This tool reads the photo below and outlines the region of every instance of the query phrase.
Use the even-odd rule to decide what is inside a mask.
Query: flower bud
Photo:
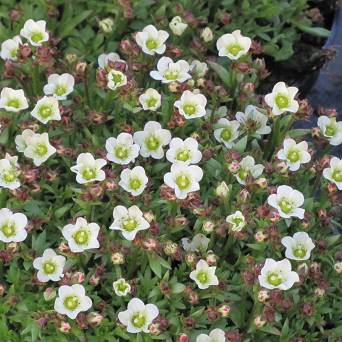
[[[74,284],[79,284],[83,282],[85,278],[85,274],[82,272],[78,272],[80,271],[73,273],[71,276],[71,282]]]
[[[101,324],[102,320],[104,319],[103,315],[100,314],[96,312],[91,312],[87,314],[86,318],[87,322],[93,326],[97,326]]]
[[[267,183],[267,179],[265,178],[259,178],[255,180],[255,184],[257,184],[260,188],[265,189],[266,189],[268,185]]]
[[[189,338],[188,335],[185,334],[181,334],[181,335],[177,337],[177,342],[189,342]]]
[[[171,241],[167,241],[164,247],[164,252],[165,254],[170,256],[171,255],[175,254],[176,253],[178,248],[177,244]]]
[[[222,304],[218,309],[217,311],[220,313],[221,317],[227,317],[229,314],[231,310],[231,307],[227,304]]]
[[[123,264],[125,262],[124,255],[120,252],[116,252],[111,255],[111,260],[113,264],[118,265]]]
[[[182,18],[179,16],[177,16],[173,18],[169,24],[169,26],[174,35],[179,36],[181,36],[188,26],[189,25],[183,22],[182,23]]]
[[[256,232],[254,238],[255,236],[256,241],[259,242],[263,242],[266,238],[267,240],[268,235],[267,234],[263,234],[265,233],[261,230],[260,230]]]
[[[264,303],[270,298],[269,293],[269,291],[267,290],[262,290],[258,292],[258,301],[262,303]]]
[[[315,296],[321,298],[319,297],[323,297],[325,293],[325,290],[321,288],[316,288],[314,291]]]
[[[60,324],[59,328],[58,329],[60,332],[65,333],[69,333],[71,329],[71,325],[67,322],[62,321]]]
[[[264,320],[260,317],[262,316],[256,316],[254,320],[254,322],[256,326],[256,327],[260,328],[264,326],[266,322],[266,320]]]
[[[204,42],[209,42],[213,40],[213,33],[211,29],[209,28],[211,27],[205,27],[201,33],[201,38],[202,38]]]
[[[227,185],[223,180],[216,188],[215,192],[217,196],[222,198],[226,198],[229,192],[229,189]]]
[[[150,323],[149,329],[150,333],[154,335],[159,335],[161,333],[159,323],[152,323],[151,325]]]
[[[56,296],[56,290],[53,288],[50,287],[46,289],[43,294],[45,301],[49,301],[53,300]]]
[[[155,221],[155,217],[153,213],[150,211],[149,212],[145,212],[144,214],[144,218],[150,223],[153,221]]]
[[[114,23],[112,19],[110,18],[105,18],[99,22],[99,27],[103,32],[108,33],[112,32],[113,27]]]
[[[342,272],[342,262],[338,262],[334,264],[334,268],[337,273],[341,274]]]
[[[210,233],[214,230],[215,226],[215,224],[211,221],[206,221],[203,223],[203,227],[202,228],[205,233]]]
[[[5,293],[6,288],[4,284],[2,283],[0,283],[0,297],[2,297]]]
[[[206,257],[206,260],[209,265],[209,266],[213,266],[216,265],[218,258],[218,256],[213,253],[209,253]]]

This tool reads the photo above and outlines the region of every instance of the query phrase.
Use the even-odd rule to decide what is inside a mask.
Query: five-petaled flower
[[[6,243],[13,242],[20,242],[25,240],[27,236],[27,232],[25,228],[26,228],[28,222],[25,214],[19,213],[13,213],[10,209],[6,208],[2,208],[0,211],[0,240]]]
[[[137,166],[132,169],[125,169],[121,172],[120,177],[119,185],[126,191],[130,193],[131,195],[136,196],[140,195],[144,190],[147,184],[148,180],[144,168],[140,166]]]
[[[174,105],[179,111],[179,113],[187,119],[192,119],[202,117],[206,115],[206,108],[207,100],[203,94],[192,92],[186,89],[181,96],[180,100],[177,100]]]
[[[219,52],[219,56],[223,56],[227,57],[232,60],[237,60],[242,56],[247,54],[250,48],[251,44],[251,39],[248,37],[242,36],[240,30],[236,30],[231,33],[224,34],[218,39],[216,45]]]
[[[159,54],[163,54],[166,49],[165,41],[168,39],[169,35],[166,31],[162,30],[158,30],[152,25],[147,25],[141,32],[137,32],[135,38],[137,43],[141,48],[143,52],[150,55],[154,55],[155,53]]]
[[[324,169],[323,172],[323,176],[328,180],[336,185],[339,190],[342,190],[342,159],[336,158],[338,157],[333,157],[330,161],[330,167]]]
[[[203,259],[199,260],[196,266],[196,269],[190,273],[190,279],[194,280],[196,283],[199,289],[206,289],[210,287],[208,286],[215,286],[219,284],[218,278],[215,274],[216,268],[216,266],[209,266],[207,262]]]
[[[311,251],[313,250],[315,246],[312,240],[306,232],[297,232],[292,236],[294,237],[286,236],[281,239],[282,246],[286,247],[285,257],[292,260],[309,260]]]
[[[157,64],[157,70],[150,71],[150,75],[153,79],[161,81],[163,83],[170,83],[176,81],[182,83],[191,78],[191,75],[189,74],[190,68],[189,63],[184,60],[180,60],[174,63],[171,58],[167,57],[161,57]]]

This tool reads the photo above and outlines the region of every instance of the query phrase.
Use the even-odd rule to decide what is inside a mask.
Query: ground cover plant
[[[342,146],[342,125],[333,109],[322,109],[315,114],[297,86],[271,77],[264,59],[285,60],[291,56],[302,34],[324,38],[328,35],[317,7],[320,1],[179,1],[100,1],[22,1],[17,4],[6,0],[0,6],[1,69],[0,90],[0,314],[0,341],[179,341],[183,342],[294,341],[340,341],[342,335],[340,298],[342,263],[340,232],[342,227],[342,160],[330,153],[331,147]],[[293,128],[297,120],[307,120],[317,114],[312,130]]]

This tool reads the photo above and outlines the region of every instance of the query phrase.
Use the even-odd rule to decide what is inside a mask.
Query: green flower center
[[[11,49],[10,54],[12,58],[16,58],[18,53],[18,50],[20,49],[17,48],[12,50]]]
[[[277,96],[275,98],[275,102],[278,108],[280,109],[287,108],[289,105],[289,98],[285,95],[281,94],[277,94]]]
[[[148,107],[151,108],[151,107],[155,107],[157,102],[157,99],[153,97],[150,97],[146,102]]]
[[[190,116],[195,114],[196,112],[196,106],[192,104],[187,104],[185,105],[184,105],[183,109],[186,114]]]
[[[71,296],[66,297],[64,301],[64,305],[67,309],[71,310],[75,310],[80,304],[80,302],[79,297],[75,295],[71,295]]]
[[[144,326],[146,321],[146,317],[144,313],[140,312],[137,312],[132,316],[131,321],[134,327],[135,326],[136,328],[140,328]]]
[[[33,32],[31,36],[31,40],[36,43],[37,43],[43,40],[43,34],[40,32]]]
[[[123,281],[117,284],[116,285],[116,289],[120,292],[126,292],[124,291],[128,288],[128,284],[125,282]]]
[[[229,45],[227,49],[228,53],[232,54],[234,56],[238,55],[238,54],[243,48],[238,44],[233,44]]]
[[[43,119],[47,118],[53,114],[52,109],[51,107],[47,105],[44,105],[39,108],[39,114]]]
[[[232,137],[232,133],[230,128],[224,128],[221,132],[220,136],[222,140],[227,141],[229,141]]]
[[[123,81],[123,77],[121,73],[114,73],[116,74],[112,74],[112,78],[114,82],[115,83],[117,84],[122,82]]]
[[[55,89],[55,93],[57,96],[61,96],[65,94],[67,90],[67,87],[62,85],[58,85]]]
[[[279,206],[283,212],[287,214],[291,212],[293,209],[293,208],[292,204],[288,201],[284,199],[279,202]]]
[[[175,183],[176,183],[180,190],[184,190],[188,188],[190,188],[189,187],[191,183],[189,177],[185,175],[179,175],[181,176],[177,176]]]
[[[47,152],[48,150],[46,145],[44,144],[38,144],[36,147],[35,152],[40,156],[44,156]]]
[[[14,236],[16,232],[16,229],[15,224],[11,223],[7,222],[9,223],[7,223],[1,227],[1,230],[6,237],[8,238]]]
[[[56,264],[51,261],[48,261],[44,263],[43,268],[45,274],[51,274],[55,272],[56,268]]]
[[[14,99],[10,99],[7,103],[7,106],[9,107],[18,108],[16,109],[20,108],[20,103],[19,99],[15,98],[12,98]]]
[[[146,138],[145,143],[146,147],[147,145],[148,150],[153,151],[157,150],[160,146],[160,141],[154,135],[150,135],[150,136]]]
[[[287,159],[291,161],[290,162],[294,163],[298,161],[300,159],[300,155],[298,151],[293,149],[294,150],[290,150],[287,155]]]
[[[123,229],[129,232],[135,230],[137,228],[138,224],[138,222],[133,218],[129,217],[125,219],[124,219],[122,223],[122,227],[125,228]]]
[[[190,154],[188,150],[181,150],[183,151],[179,151],[176,156],[176,159],[182,161],[186,161],[190,159]]]
[[[146,42],[146,45],[149,50],[152,50],[158,47],[156,46],[158,45],[156,40],[150,38],[150,40],[149,38]]]
[[[243,219],[239,217],[236,217],[235,219],[234,217],[232,221],[234,225],[238,226],[243,223]]]
[[[115,149],[115,156],[120,159],[124,160],[125,158],[126,160],[129,154],[129,151],[127,147],[123,146],[117,146]]]
[[[267,277],[268,282],[272,285],[275,286],[277,286],[281,284],[283,280],[282,279],[282,278],[279,273],[275,272],[270,272]]]
[[[331,137],[335,135],[336,130],[334,125],[332,123],[331,125],[327,125],[325,128],[325,135]]]
[[[141,179],[135,178],[134,178],[130,180],[129,184],[130,188],[134,190],[138,190],[141,187],[142,183],[140,180]]]
[[[334,170],[332,174],[332,178],[337,182],[342,182],[342,170]]]
[[[249,170],[248,169],[240,168],[238,171],[238,175],[240,179],[245,180],[249,174]]]
[[[179,72],[178,71],[168,70],[164,73],[164,77],[168,80],[174,81],[177,80],[178,76],[179,76]]]
[[[293,255],[298,258],[304,258],[306,255],[307,251],[305,247],[299,244],[293,249]]]
[[[16,178],[16,174],[14,170],[8,170],[3,173],[3,179],[6,183],[10,183],[13,182]]]
[[[82,173],[82,177],[87,180],[90,180],[95,178],[96,176],[96,170],[93,168],[87,167],[83,169]]]
[[[203,271],[199,271],[197,275],[197,279],[200,283],[204,284],[208,282],[208,276],[207,272]]]
[[[73,237],[75,241],[78,245],[84,245],[88,243],[90,237],[90,233],[89,230],[85,229],[81,229],[74,233]]]

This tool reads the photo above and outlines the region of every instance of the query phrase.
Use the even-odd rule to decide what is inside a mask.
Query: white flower
[[[36,21],[30,19],[25,22],[25,23],[23,27],[20,32],[20,35],[25,38],[29,41],[31,45],[36,46],[40,46],[45,42],[49,40],[49,35],[47,31],[46,30],[46,21],[42,20]]]
[[[108,33],[112,32],[114,24],[114,20],[108,17],[109,18],[102,19],[99,23],[99,27],[103,32]]]
[[[30,137],[34,136],[35,132],[30,129],[25,129],[22,133],[21,135],[17,135],[15,138],[16,148],[18,152],[24,152],[27,147],[28,142]]]
[[[169,24],[169,26],[173,34],[177,36],[181,36],[188,26],[189,25],[183,22],[181,17],[179,16],[175,16],[177,17],[173,17],[173,18]]]
[[[337,122],[336,117],[320,116],[318,119],[318,127],[319,127],[322,134],[328,139],[330,144],[334,146],[340,145],[342,142],[342,121]]]
[[[156,80],[162,81],[162,83],[170,83],[176,81],[182,83],[191,78],[191,76],[189,73],[190,67],[188,63],[184,60],[180,60],[174,63],[172,59],[168,57],[161,57],[157,64],[157,71],[155,70],[151,71],[150,74],[151,77]]]
[[[96,181],[103,181],[105,178],[105,172],[101,168],[106,165],[106,161],[100,158],[95,160],[91,153],[81,153],[77,158],[76,165],[70,168],[71,171],[77,174],[76,181],[80,184]]]
[[[84,251],[90,249],[99,248],[99,243],[97,239],[100,228],[98,224],[94,223],[88,223],[87,220],[81,217],[78,217],[75,224],[69,224],[63,227],[62,232],[63,237],[67,240],[70,250],[75,253]]]
[[[134,144],[132,135],[124,132],[119,134],[116,138],[111,137],[106,140],[106,147],[107,153],[106,158],[111,161],[118,164],[125,165],[135,161],[139,154],[140,147],[138,144]]]
[[[49,75],[48,79],[48,83],[44,86],[43,90],[45,95],[52,95],[58,99],[59,100],[65,100],[67,97],[73,90],[75,82],[74,78],[71,74],[65,73],[61,75],[55,74],[53,74]]]
[[[121,296],[125,296],[130,293],[131,289],[131,287],[129,283],[123,278],[121,278],[113,282],[113,287],[115,294],[121,297]]]
[[[19,47],[22,43],[20,36],[16,36],[11,39],[8,39],[4,41],[1,45],[0,57],[4,60],[10,60],[15,61],[17,60],[17,56],[19,49]]]
[[[229,120],[225,118],[221,118],[217,123],[219,125],[223,127],[214,130],[214,135],[217,141],[224,144],[229,149],[233,147],[235,143],[234,141],[238,138],[239,134],[239,129],[240,123],[236,120],[229,121]]]
[[[272,108],[272,113],[276,116],[280,115],[285,112],[290,112],[295,113],[298,111],[299,107],[298,101],[294,99],[299,89],[295,87],[287,87],[284,82],[278,82],[273,88],[271,93],[265,95],[265,101],[268,106]]]
[[[169,35],[166,31],[161,30],[157,30],[153,25],[149,25],[144,28],[142,32],[137,33],[135,38],[137,43],[141,48],[143,52],[150,55],[154,55],[155,53],[159,54],[163,54],[166,49],[165,41],[168,39]]]
[[[287,290],[291,288],[295,282],[299,282],[299,277],[297,273],[291,270],[291,264],[288,259],[284,259],[280,261],[276,261],[270,258],[267,258],[263,267],[261,270],[261,274],[258,277],[259,282],[262,287],[269,289],[274,289]]]
[[[244,216],[241,211],[236,211],[236,212],[226,217],[226,222],[229,223],[230,227],[232,231],[240,231],[245,227],[246,223],[245,217]]]
[[[282,244],[286,249],[285,254],[286,258],[294,260],[307,260],[310,258],[310,254],[312,250],[315,246],[312,240],[306,232],[296,232],[293,237],[287,236],[281,239]]]
[[[63,278],[64,274],[63,275],[63,270],[65,265],[66,259],[64,256],[57,255],[53,249],[47,248],[43,253],[42,257],[38,257],[34,259],[33,263],[33,267],[38,270],[37,277],[40,282],[47,282],[50,280],[54,281],[58,281]]]
[[[11,88],[6,87],[2,89],[0,96],[0,109],[5,109],[6,111],[13,112],[18,112],[20,111],[28,108],[28,102],[26,98],[23,90],[15,90]]]
[[[113,215],[114,221],[109,228],[113,230],[117,230],[121,231],[124,238],[128,240],[134,240],[136,235],[139,231],[148,229],[151,225],[143,218],[143,212],[135,205],[134,205],[127,209],[126,207],[120,205],[115,207],[113,211]]]
[[[333,157],[330,161],[330,167],[323,170],[323,176],[327,179],[335,184],[339,190],[342,190],[342,159],[336,158],[338,157]]]
[[[27,235],[27,232],[25,228],[27,225],[27,218],[24,214],[20,213],[14,213],[9,209],[3,207],[0,211],[0,241],[7,243],[12,242],[20,242],[26,239]]]
[[[297,171],[302,163],[308,163],[311,159],[311,155],[307,152],[308,148],[308,145],[306,141],[301,142],[296,144],[295,140],[290,138],[286,138],[283,143],[283,149],[280,150],[277,155],[278,159],[285,160],[287,165],[291,171]]]
[[[61,117],[59,109],[58,101],[55,97],[51,97],[45,96],[39,100],[34,108],[31,113],[31,115],[44,124],[45,124],[51,120],[61,120]]]
[[[202,62],[198,60],[194,60],[190,65],[190,69],[192,73],[193,73],[199,78],[204,77],[208,70],[208,65],[204,62]]]
[[[202,259],[197,262],[196,269],[190,273],[190,279],[194,280],[199,288],[200,289],[206,289],[210,287],[208,286],[214,285],[218,285],[219,283],[217,276],[215,275],[216,267],[216,266],[209,267],[208,263],[204,260],[203,261]]]
[[[296,217],[303,220],[305,211],[304,209],[300,208],[304,202],[304,198],[303,194],[299,191],[295,190],[291,187],[286,185],[282,185],[277,188],[277,194],[271,194],[268,198],[268,204],[274,208],[278,210],[279,214],[282,218],[290,218],[291,216]]]
[[[139,96],[139,101],[141,105],[142,105],[144,110],[148,110],[155,111],[161,106],[161,96],[158,92],[158,91],[152,88],[148,88],[144,93]]]
[[[112,90],[116,90],[118,88],[123,86],[127,84],[127,79],[126,75],[122,72],[117,70],[112,69],[108,72],[107,77],[107,87]]]
[[[160,123],[154,121],[150,121],[145,124],[143,131],[135,132],[133,136],[134,142],[138,144],[141,148],[140,149],[140,154],[144,157],[148,157],[150,156],[155,159],[159,159],[163,158],[164,154],[163,146],[168,145],[171,139],[171,135],[170,130],[162,129]]]
[[[217,41],[216,45],[219,52],[219,56],[225,56],[232,60],[238,60],[242,56],[248,53],[251,45],[251,39],[248,37],[242,36],[240,30],[236,30],[231,33],[225,34],[220,37]]]
[[[250,176],[256,179],[261,175],[264,169],[264,166],[260,164],[255,164],[255,162],[254,158],[250,156],[247,156],[243,158],[239,164],[239,167],[237,171],[234,175],[239,183],[245,186],[247,177]]]
[[[31,136],[27,137],[25,141],[26,145],[27,145],[24,151],[24,155],[29,158],[32,158],[34,165],[39,166],[44,162],[52,155],[56,152],[56,149],[50,144],[49,140],[48,133],[44,133],[40,134],[36,133]]]
[[[246,131],[262,135],[271,133],[271,127],[267,125],[268,117],[259,111],[258,108],[252,105],[248,105],[245,109],[245,112],[237,112],[236,114],[236,118]]]
[[[100,68],[105,69],[110,69],[109,63],[113,63],[111,64],[117,63],[121,63],[126,64],[126,68],[127,67],[127,63],[119,56],[119,54],[112,52],[113,53],[105,54],[106,53],[101,54],[98,58],[98,64]]]
[[[219,183],[215,190],[215,194],[219,197],[226,198],[229,193],[229,188],[226,183],[227,182],[221,181],[223,182]]]
[[[119,185],[125,190],[130,193],[132,194],[130,195],[136,196],[140,195],[144,190],[147,184],[148,180],[144,168],[140,166],[137,166],[132,169],[125,169],[121,171]]]
[[[75,284],[71,286],[64,285],[59,288],[58,292],[58,296],[55,301],[54,310],[61,314],[67,315],[70,319],[75,319],[77,315],[81,312],[86,311],[91,308],[92,304],[92,300],[87,296],[85,294],[85,290],[83,286],[79,284]]]
[[[17,162],[18,158],[17,156],[13,156],[13,157],[6,153],[6,154],[5,158],[0,160],[0,187],[7,188],[12,190],[16,189],[20,186],[20,182],[18,178],[20,173],[19,170],[19,166]]]
[[[153,304],[145,304],[138,298],[134,298],[129,301],[126,311],[122,311],[118,313],[118,318],[121,323],[126,326],[129,333],[137,333],[142,332],[149,333],[149,326],[155,318],[159,315],[159,311],[157,307]]]
[[[202,153],[198,149],[198,142],[193,138],[189,137],[184,140],[177,138],[173,138],[170,143],[169,149],[166,153],[166,159],[172,163],[182,161],[188,165],[191,164],[195,164],[199,163],[202,157]]]
[[[201,94],[197,94],[186,89],[182,94],[180,100],[176,101],[173,105],[179,110],[180,114],[184,116],[187,119],[192,119],[202,117],[206,115],[206,108],[207,100],[205,96]]]
[[[209,333],[209,335],[203,334],[198,335],[196,339],[196,342],[226,342],[225,333],[222,329],[216,328]]]
[[[201,234],[196,234],[193,238],[191,242],[190,242],[188,238],[183,238],[181,239],[182,245],[184,250],[189,252],[202,251],[206,251],[208,247],[210,240],[209,238],[208,238],[204,235],[200,233]]]
[[[176,197],[179,199],[185,199],[190,192],[198,191],[200,188],[199,183],[203,176],[203,172],[201,168],[196,165],[188,165],[183,162],[178,162],[171,165],[171,172],[166,173],[164,176],[164,181],[166,185],[174,189]]]

